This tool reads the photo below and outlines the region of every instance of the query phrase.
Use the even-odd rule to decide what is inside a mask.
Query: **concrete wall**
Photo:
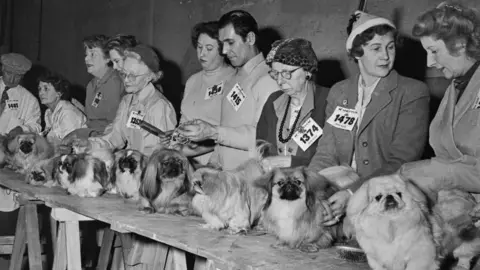
[[[196,59],[195,52],[190,43],[190,29],[196,22],[218,19],[221,14],[233,9],[244,9],[252,13],[258,21],[267,40],[272,41],[279,37],[303,37],[312,41],[315,50],[321,62],[318,80],[325,85],[329,85],[357,71],[355,64],[347,59],[345,52],[346,26],[350,15],[357,7],[359,0],[117,0],[15,0],[12,46],[13,50],[24,54],[45,66],[62,73],[73,82],[81,86],[86,84],[90,77],[85,71],[81,41],[84,36],[96,33],[111,35],[122,32],[136,35],[141,41],[149,43],[158,48],[164,59],[163,67],[166,75],[162,83],[168,96],[177,104],[181,97],[182,85],[189,76],[200,68]],[[415,18],[423,11],[438,4],[441,0],[369,0],[366,11],[393,19],[401,32],[408,37]],[[425,55],[419,43],[406,38],[404,46],[398,53],[397,69],[402,73],[414,77],[422,78],[424,74]],[[480,0],[464,0],[466,4],[480,8]]]

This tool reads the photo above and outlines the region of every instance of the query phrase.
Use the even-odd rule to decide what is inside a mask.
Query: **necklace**
[[[279,141],[283,143],[287,143],[291,138],[292,137],[295,130],[295,127],[299,119],[300,115],[301,109],[299,111],[297,115],[289,133],[287,137],[284,139],[282,135],[283,128],[285,123],[287,114],[290,107],[291,101],[291,97],[289,97],[288,101],[287,108],[285,111],[284,115],[279,128],[278,137]]]

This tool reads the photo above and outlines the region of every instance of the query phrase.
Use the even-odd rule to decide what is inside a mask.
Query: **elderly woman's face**
[[[454,56],[450,53],[443,40],[439,39],[435,39],[430,36],[425,36],[420,39],[423,47],[427,53],[427,67],[434,67],[441,70],[443,73],[445,78],[450,79],[458,77],[464,75],[467,71],[466,62],[467,58],[465,53],[465,49],[460,49]]]
[[[38,89],[39,96],[41,104],[48,105],[52,104],[60,100],[61,94],[55,90],[54,86],[50,83],[43,82],[39,82]]]
[[[376,78],[382,78],[387,76],[393,67],[395,59],[396,51],[395,42],[394,38],[393,33],[390,32],[386,34],[381,36],[377,34],[368,42],[362,46],[364,53],[362,57],[357,57],[363,76],[370,76]]]
[[[85,48],[85,63],[87,68],[87,72],[91,74],[96,77],[101,76],[99,75],[104,73],[101,71],[108,67],[108,63],[110,60],[104,56],[104,54],[101,48],[96,47],[94,48]]]
[[[152,76],[151,72],[147,66],[142,62],[134,58],[127,57],[124,62],[122,73],[122,77],[124,78],[125,91],[128,93],[136,93],[145,88],[148,83],[152,80]]]
[[[223,59],[219,52],[219,46],[218,41],[203,33],[199,35],[197,43],[197,57],[204,70],[209,71],[214,70],[221,66],[224,60]]]
[[[302,67],[286,65],[279,62],[273,62],[271,70],[269,73],[272,78],[276,81],[280,89],[287,94],[293,97],[300,97],[306,90],[305,86],[307,73]]]
[[[5,85],[11,88],[16,87],[20,82],[23,76],[5,69],[6,68],[2,67],[2,78]]]
[[[113,49],[109,51],[109,56],[111,61],[112,61],[114,69],[119,71],[123,69],[124,56],[119,53],[116,49]]]

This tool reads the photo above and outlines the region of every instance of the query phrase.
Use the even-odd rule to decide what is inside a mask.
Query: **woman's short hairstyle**
[[[138,43],[135,36],[131,35],[122,34],[118,34],[108,39],[108,40],[105,45],[104,53],[107,55],[109,54],[110,50],[115,50],[121,55],[123,55],[124,51],[129,48],[135,47]]]
[[[360,34],[355,37],[352,43],[352,47],[349,52],[349,56],[356,61],[356,57],[362,57],[364,53],[362,46],[364,46],[375,37],[375,35],[383,36],[391,32],[395,41],[396,45],[398,45],[398,31],[390,25],[384,24],[380,24],[382,25],[377,25],[369,28],[364,31]],[[349,24],[349,27],[347,27],[347,33],[350,34],[352,29],[351,25],[353,24],[352,20]]]
[[[422,37],[429,36],[437,40],[442,40],[451,54],[455,54],[459,51],[458,43],[465,43],[466,55],[476,60],[480,60],[480,15],[476,9],[468,8],[458,3],[444,2],[437,7],[427,11],[418,17],[412,31],[413,36],[418,37]]]
[[[221,43],[219,40],[219,23],[215,21],[212,21],[208,22],[202,22],[197,24],[192,28],[191,35],[191,41],[194,48],[196,49],[198,44],[198,39],[201,34],[205,34],[207,35],[211,38],[217,40],[219,47],[220,52],[221,50]]]
[[[70,84],[68,80],[61,75],[57,73],[51,71],[47,71],[39,76],[37,80],[37,85],[41,82],[51,84],[55,90],[57,92],[61,94],[60,99],[63,100],[71,101],[71,99]]]
[[[94,35],[88,36],[83,39],[83,45],[85,49],[91,49],[98,48],[102,50],[104,57],[104,58],[108,58],[108,54],[105,54],[105,47],[108,40],[108,37],[100,34],[101,35]]]

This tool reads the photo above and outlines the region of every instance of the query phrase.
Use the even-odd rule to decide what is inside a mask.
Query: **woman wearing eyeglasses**
[[[358,11],[351,18],[348,29],[349,36],[346,43],[347,54],[358,64],[359,73],[333,86],[328,96],[326,112],[327,118],[323,136],[318,143],[317,150],[308,168],[323,175],[322,170],[341,165],[356,173],[361,179],[333,195],[329,198],[330,208],[326,216],[327,224],[335,224],[344,213],[349,197],[364,181],[375,176],[391,174],[397,171],[402,164],[421,158],[428,134],[429,116],[429,89],[424,83],[399,75],[393,68],[395,57],[397,31],[393,23],[386,19]]]
[[[266,60],[272,69],[268,73],[277,83],[280,90],[270,95],[263,108],[256,130],[256,138],[265,140],[276,146],[276,156],[270,157],[265,160],[266,165],[272,167],[290,167],[308,165],[315,151],[318,140],[321,137],[325,119],[325,106],[328,89],[317,85],[312,81],[312,74],[317,68],[317,59],[310,42],[304,39],[297,38],[277,41],[272,46]]]
[[[137,150],[149,156],[153,151],[161,142],[160,138],[140,128],[139,122],[144,121],[164,131],[173,129],[177,125],[175,111],[172,105],[152,84],[161,77],[162,73],[160,69],[158,57],[151,47],[140,44],[133,48],[126,50],[122,76],[124,81],[126,95],[123,97],[118,109],[110,132],[100,137],[92,137],[87,140],[76,141],[81,145],[93,148],[102,148],[115,149],[124,148]]]

